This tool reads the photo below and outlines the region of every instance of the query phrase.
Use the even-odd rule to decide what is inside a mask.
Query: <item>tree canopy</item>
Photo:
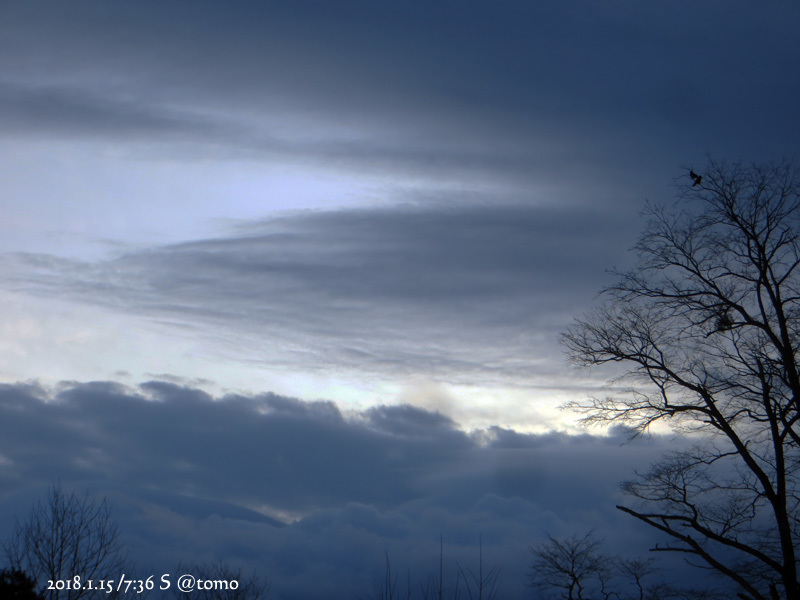
[[[690,563],[715,571],[737,585],[740,597],[755,600],[800,597],[797,572],[800,422],[800,372],[798,365],[800,322],[800,171],[793,163],[748,166],[711,161],[706,168],[680,180],[678,201],[673,208],[649,207],[649,223],[635,248],[639,259],[633,270],[617,273],[618,281],[605,291],[605,303],[566,332],[563,340],[573,361],[582,366],[617,364],[624,370],[609,395],[573,405],[592,423],[622,423],[641,433],[657,422],[666,422],[698,439],[694,450],[672,454],[623,487],[635,502],[618,508],[666,534],[669,541],[654,550],[683,553]]]

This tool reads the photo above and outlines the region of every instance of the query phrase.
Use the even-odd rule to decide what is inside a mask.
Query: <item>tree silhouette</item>
[[[800,370],[798,366],[800,320],[800,171],[792,164],[741,166],[712,161],[704,171],[702,187],[683,183],[675,209],[649,208],[650,223],[636,246],[640,261],[633,270],[618,274],[618,282],[604,292],[608,302],[578,322],[563,337],[571,358],[579,365],[617,364],[625,371],[610,396],[573,404],[590,423],[625,423],[641,433],[662,420],[699,438],[696,449],[674,453],[623,487],[635,503],[617,508],[667,535],[669,541],[653,550],[680,553],[691,563],[706,567],[737,585],[739,597],[754,600],[800,599],[797,570],[798,523],[800,500]]]
[[[43,600],[43,596],[39,595],[36,591],[36,581],[30,577],[23,571],[16,569],[5,569],[0,572],[0,598],[12,600]]]
[[[721,600],[729,596],[709,590],[686,588],[667,582],[652,558],[627,558],[606,554],[602,549],[602,542],[592,533],[559,538],[548,535],[545,541],[531,548],[534,558],[529,575],[531,586],[550,599],[571,600]]]
[[[62,599],[75,600],[84,597],[98,596],[108,597],[105,592],[86,589],[82,585],[60,590],[47,589],[47,580],[73,580],[78,575],[82,582],[118,577],[123,571],[124,557],[118,541],[118,532],[105,499],[97,500],[87,494],[82,496],[64,490],[60,484],[54,484],[49,490],[45,500],[36,503],[25,520],[16,522],[10,538],[4,545],[5,552],[12,569],[30,573],[38,583],[41,595],[48,600]]]
[[[547,541],[530,549],[534,555],[534,561],[530,571],[530,579],[532,587],[557,593],[559,598],[566,600],[586,600],[590,598],[609,600],[612,593],[609,584],[612,574],[610,559],[599,551],[600,543],[591,532],[583,536],[575,536],[563,539],[558,539],[548,535]]]
[[[410,600],[415,597],[424,600],[458,600],[463,598],[470,600],[496,600],[500,594],[501,570],[500,566],[485,567],[484,562],[482,541],[479,536],[477,568],[463,567],[458,561],[455,575],[449,582],[445,582],[444,565],[444,543],[440,537],[440,550],[437,568],[438,576],[430,575],[426,580],[412,582],[410,569],[407,573],[403,584],[393,572],[388,550],[385,554],[385,567],[383,579],[374,582],[372,595],[368,598],[375,600]]]

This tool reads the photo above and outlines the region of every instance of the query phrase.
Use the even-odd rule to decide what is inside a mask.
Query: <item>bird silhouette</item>
[[[702,176],[697,174],[692,170],[690,170],[690,176],[694,182],[692,187],[694,187],[702,183]]]

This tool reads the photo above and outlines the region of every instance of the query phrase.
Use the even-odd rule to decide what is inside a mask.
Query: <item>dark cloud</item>
[[[604,282],[604,268],[622,257],[605,254],[602,239],[625,226],[612,211],[541,208],[498,204],[460,209],[420,209],[408,208],[301,213],[249,226],[223,237],[152,248],[96,263],[80,263],[29,255],[19,256],[18,286],[48,295],[67,297],[214,333],[263,360],[299,364],[312,369],[343,367],[374,374],[427,375],[467,382],[499,377],[512,384],[532,377],[529,358],[548,359],[548,367],[564,364],[554,338]]]
[[[95,91],[59,87],[22,85],[0,81],[0,128],[7,136],[29,138],[113,139],[112,141],[163,146],[162,157],[170,147],[169,157],[222,159],[279,160],[342,169],[354,169],[384,173],[451,176],[471,170],[476,181],[480,174],[518,178],[532,165],[533,156],[520,147],[496,147],[490,154],[476,142],[458,145],[433,139],[410,143],[394,133],[356,129],[337,133],[311,117],[299,132],[282,133],[268,122],[261,124],[256,117],[244,124],[233,115],[206,113],[190,106],[172,107],[99,95]]]
[[[736,84],[727,77],[736,68],[757,74],[756,84],[786,73],[797,47],[789,38],[769,34],[781,29],[798,9],[787,5],[760,10],[744,2],[725,3],[727,11],[717,11],[713,2],[699,7],[671,1],[655,7],[592,5],[570,2],[551,8],[521,2],[496,5],[409,2],[397,7],[366,2],[328,3],[240,3],[221,12],[214,5],[176,4],[166,7],[148,1],[105,10],[93,2],[78,2],[44,11],[23,5],[4,6],[5,40],[9,49],[24,39],[13,25],[23,23],[26,35],[51,39],[51,44],[61,44],[62,53],[43,58],[47,49],[32,47],[20,57],[4,59],[10,68],[23,63],[28,78],[58,67],[70,73],[93,62],[85,75],[128,67],[127,77],[135,84],[172,77],[174,86],[202,87],[206,95],[225,94],[254,106],[281,95],[301,100],[305,106],[363,113],[365,108],[392,101],[395,108],[410,100],[409,114],[436,103],[514,112],[586,108],[586,112],[620,116],[632,106],[642,106],[654,82],[667,82],[678,77],[697,83],[710,95]],[[160,25],[153,24],[153,10],[159,13]],[[742,45],[745,35],[755,42]]]
[[[442,430],[455,429],[455,423],[449,418],[438,413],[434,413],[412,406],[405,405],[401,406],[380,406],[372,408],[366,411],[367,422],[370,426],[387,433],[408,437],[442,437]]]
[[[279,598],[333,597],[336,586],[353,594],[366,592],[381,568],[385,549],[401,567],[425,577],[438,563],[438,536],[445,538],[448,566],[475,564],[478,536],[482,536],[485,560],[503,565],[510,597],[522,597],[529,546],[547,530],[557,535],[598,526],[616,549],[648,541],[612,509],[618,495],[616,483],[681,441],[655,439],[621,447],[624,436],[533,435],[498,429],[468,433],[443,416],[407,406],[379,406],[345,418],[331,402],[309,402],[273,395],[211,397],[205,391],[154,380],[132,389],[113,382],[64,383],[55,391],[29,384],[0,385],[0,437],[3,441],[0,464],[0,507],[5,515],[23,514],[50,481],[109,495],[122,526],[124,543],[137,560],[149,568],[168,568],[181,560],[238,560],[273,578]]]
[[[533,181],[586,191],[606,186],[642,190],[644,182],[708,151],[721,158],[779,158],[792,152],[800,123],[792,104],[799,84],[791,75],[800,53],[789,24],[797,21],[797,6],[782,5],[765,8],[744,2],[695,4],[671,1],[657,6],[561,4],[556,8],[514,2],[501,5],[406,2],[400,7],[362,3],[242,3],[220,10],[215,5],[138,3],[109,9],[94,2],[77,2],[61,7],[4,6],[1,29],[4,82],[0,91],[0,123],[20,135],[46,132],[73,137],[111,135],[119,140],[183,141],[202,153],[313,162],[335,168],[455,179],[472,184],[500,179],[523,187]]]
[[[209,137],[218,132],[210,124],[199,119],[192,120],[185,112],[177,113],[162,109],[158,111],[141,103],[118,101],[98,96],[84,90],[42,86],[26,86],[2,81],[0,85],[0,126],[6,135],[58,134],[84,136],[110,135],[141,138],[187,135],[192,132],[197,136],[204,134]]]

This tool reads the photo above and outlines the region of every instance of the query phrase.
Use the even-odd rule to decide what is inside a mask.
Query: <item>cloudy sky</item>
[[[800,136],[799,6],[791,2],[354,2],[0,2],[0,402],[6,432],[0,445],[0,474],[8,511],[54,479],[115,494],[125,521],[180,547],[181,531],[206,531],[202,552],[269,564],[276,591],[299,590],[312,572],[321,576],[338,539],[346,549],[334,580],[370,579],[375,564],[363,558],[394,540],[398,556],[436,547],[443,531],[457,545],[481,535],[524,578],[528,546],[544,531],[611,522],[615,483],[661,447],[632,456],[621,435],[583,434],[559,404],[599,391],[609,373],[574,371],[566,362],[557,335],[593,303],[611,268],[629,265],[645,201],[670,202],[678,181],[709,158],[764,162],[795,157]],[[145,555],[146,539],[127,541]]]

